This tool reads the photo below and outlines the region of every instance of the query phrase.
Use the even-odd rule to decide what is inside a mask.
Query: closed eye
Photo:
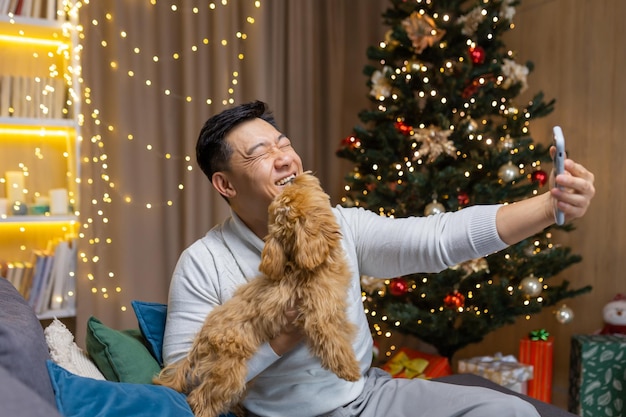
[[[277,143],[277,145],[281,148],[291,147],[291,142],[286,136],[282,135],[278,138]]]

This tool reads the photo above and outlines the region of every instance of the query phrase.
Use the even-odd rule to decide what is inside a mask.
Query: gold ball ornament
[[[426,206],[424,212],[426,216],[437,214],[445,212],[445,207],[440,203],[436,200],[433,200],[432,202],[427,205]]]
[[[540,281],[532,274],[522,279],[520,283],[519,288],[526,296],[531,297],[536,297],[540,295],[542,291],[542,285]]]
[[[502,165],[498,171],[498,176],[502,181],[507,182],[511,182],[516,179],[520,175],[520,171],[518,167],[514,165],[511,161],[507,162],[509,163]]]
[[[555,312],[555,316],[557,321],[562,324],[566,324],[572,322],[574,318],[574,313],[572,309],[567,306],[568,305],[562,304]]]
[[[416,59],[408,59],[406,63],[406,68],[407,72],[412,72],[416,73],[420,72],[422,68],[422,62]]]

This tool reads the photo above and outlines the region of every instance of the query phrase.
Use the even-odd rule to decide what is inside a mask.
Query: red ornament
[[[457,197],[459,205],[464,206],[469,204],[470,202],[470,198],[467,192],[462,191],[461,190],[457,196]]]
[[[413,129],[413,127],[403,122],[405,121],[396,121],[394,125],[397,130],[404,135],[407,136],[410,134]]]
[[[478,83],[471,83],[466,86],[461,94],[461,95],[464,99],[468,99],[473,96],[478,92],[479,88],[479,87]]]
[[[491,82],[495,80],[494,74],[488,73],[490,74],[485,74],[467,82],[465,87],[461,94],[464,99],[467,99],[475,95],[479,92],[480,88],[487,84],[487,83]]]
[[[480,46],[473,46],[468,49],[469,54],[471,60],[474,65],[479,65],[484,63],[486,54],[484,49]]]
[[[405,278],[393,278],[388,285],[388,289],[390,294],[397,297],[405,295],[409,289],[409,285]]]
[[[548,179],[548,175],[545,171],[541,170],[536,170],[538,171],[534,171],[531,175],[531,180],[534,182],[538,182],[541,186],[545,185]]]
[[[464,307],[465,298],[458,290],[454,290],[454,291],[445,296],[443,301],[446,308],[454,309],[458,309]]]
[[[356,137],[351,135],[345,138],[341,141],[341,147],[343,148],[347,148],[352,149],[359,148],[361,144],[359,139]]]

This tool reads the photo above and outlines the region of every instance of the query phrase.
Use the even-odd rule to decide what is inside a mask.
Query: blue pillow
[[[167,387],[155,385],[105,381],[88,378],[72,374],[48,359],[47,365],[55,396],[57,408],[64,417],[117,417],[121,416],[144,417],[190,417],[194,416],[186,400],[186,396]]]
[[[158,303],[133,300],[131,303],[137,319],[140,330],[147,343],[148,349],[157,361],[160,366],[163,367],[162,349],[167,311],[167,305]]]

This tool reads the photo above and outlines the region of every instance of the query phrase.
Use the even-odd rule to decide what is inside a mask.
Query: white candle
[[[67,189],[62,188],[58,189],[52,189],[49,191],[50,207],[50,214],[55,215],[62,215],[68,213],[68,193]]]
[[[12,204],[17,201],[23,201],[24,195],[24,175],[22,171],[8,171],[5,173],[6,187],[6,196],[10,203]]]
[[[0,198],[0,218],[4,218],[7,216],[8,212],[9,203],[7,198]]]

